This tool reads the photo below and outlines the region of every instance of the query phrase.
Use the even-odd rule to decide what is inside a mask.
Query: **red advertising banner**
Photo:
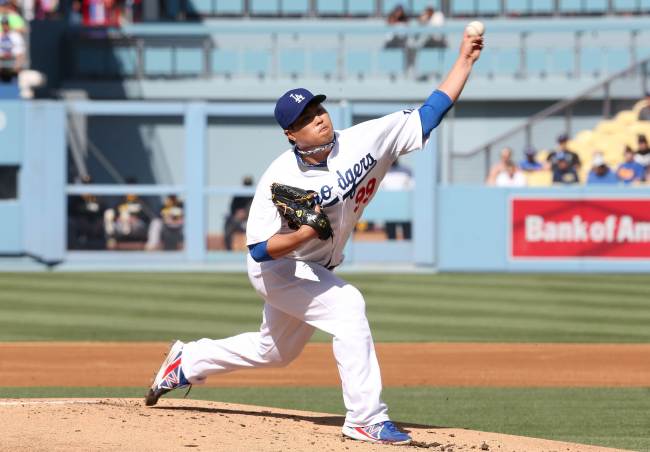
[[[650,199],[608,198],[575,199],[527,198],[521,197],[511,199],[511,233],[510,242],[512,258],[620,258],[625,259],[650,258]]]

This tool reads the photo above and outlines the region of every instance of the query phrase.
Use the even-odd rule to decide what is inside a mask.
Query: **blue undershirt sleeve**
[[[268,240],[251,245],[247,245],[252,258],[257,262],[261,262],[268,261],[274,259],[268,254],[267,245]]]
[[[422,126],[423,137],[427,138],[433,129],[438,126],[444,116],[453,105],[452,101],[447,94],[439,90],[435,90],[429,97],[422,106],[418,109]]]

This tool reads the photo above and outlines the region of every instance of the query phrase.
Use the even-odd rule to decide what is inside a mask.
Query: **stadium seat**
[[[223,49],[215,49],[212,53],[212,72],[215,74],[225,74],[230,75],[235,74],[238,70],[238,55],[236,51]]]
[[[632,64],[630,50],[629,48],[616,48],[612,47],[605,49],[604,57],[605,61],[605,69],[609,74],[621,71],[627,68]]]
[[[613,11],[616,13],[628,13],[637,11],[637,0],[613,0]]]
[[[554,5],[554,0],[537,0],[533,1],[531,0],[531,5],[530,12],[533,14],[552,14],[555,8]]]
[[[310,52],[309,71],[314,74],[320,76],[328,77],[337,75],[338,51],[334,49],[332,50],[315,50]]]
[[[582,4],[582,0],[559,0],[558,9],[560,13],[567,14],[578,14],[583,12]]]
[[[479,2],[477,2],[478,8],[478,15],[483,16],[493,16],[501,14],[501,0],[482,0]]]
[[[113,47],[111,57],[109,64],[109,72],[114,75],[124,77],[134,76],[136,74],[137,56],[137,50],[133,47]]]
[[[526,71],[528,76],[546,76],[549,72],[549,49],[536,47],[528,47],[526,53]]]
[[[248,50],[244,52],[243,59],[243,71],[248,74],[254,74],[260,76],[268,76],[271,68],[271,53],[267,50],[255,49],[257,50]]]
[[[305,16],[309,15],[310,10],[309,0],[282,0],[281,5],[281,12],[283,15],[296,16]]]
[[[600,135],[606,135],[617,134],[622,131],[621,125],[617,121],[607,120],[603,120],[598,123],[595,129],[595,132]]]
[[[416,56],[415,67],[415,73],[416,77],[442,76],[443,60],[443,51],[439,49],[430,49],[424,48],[419,50]]]
[[[583,46],[580,50],[580,77],[597,77],[603,74],[605,68],[604,65],[604,57],[602,48],[587,47]]]
[[[177,47],[175,50],[175,73],[181,75],[200,75],[203,71],[203,50],[199,48],[187,48]]]
[[[637,115],[634,111],[630,110],[625,110],[617,113],[614,119],[616,122],[626,127],[634,124],[637,119]]]
[[[505,9],[506,15],[524,15],[532,13],[529,8],[529,4],[528,0],[505,0]]]
[[[456,0],[451,3],[451,14],[454,16],[466,16],[475,15],[475,9],[473,0]]]
[[[279,0],[249,0],[249,11],[251,15],[276,16],[280,14],[280,9]]]
[[[306,55],[305,57],[306,50],[302,49],[299,50],[295,49],[282,49],[279,54],[279,70],[281,75],[295,77],[304,75],[306,70]]]
[[[650,0],[639,0],[639,6],[640,12],[645,13],[650,13]]]
[[[542,171],[527,172],[525,173],[528,187],[546,187],[552,185],[552,179],[550,171],[540,170]]]
[[[186,3],[188,12],[189,14],[198,15],[214,15],[213,0],[191,0]]]
[[[380,73],[395,76],[403,75],[405,68],[405,57],[403,49],[382,49],[379,54],[378,59],[378,67]]]
[[[370,52],[366,50],[348,50],[346,53],[346,72],[349,77],[354,77],[352,76],[361,77],[366,76],[370,74],[372,70],[372,57]]]
[[[583,12],[590,14],[603,14],[607,12],[608,6],[608,0],[589,0],[584,3],[584,8]]]
[[[373,16],[376,12],[375,0],[356,0],[348,3],[348,14],[355,16]]]
[[[495,75],[517,75],[520,71],[520,50],[517,48],[501,48],[496,50],[491,65]],[[489,55],[491,53],[485,52]]]
[[[215,5],[214,10],[217,15],[244,15],[244,0],[215,0]]]
[[[334,16],[342,16],[346,14],[345,7],[345,0],[316,0],[316,5],[317,15]]]
[[[398,0],[384,0],[382,3],[382,12],[384,16],[387,16],[396,6],[401,5],[404,9],[407,15],[410,14],[409,6],[409,2]]]
[[[563,48],[553,47],[549,55],[551,73],[558,75],[575,75],[575,57],[573,49],[567,48]]]
[[[424,9],[430,6],[436,10],[440,10],[440,0],[412,0],[412,6],[413,10],[412,11],[414,15],[418,15],[424,11]]]
[[[173,49],[170,47],[150,47],[144,49],[144,73],[148,76],[154,76],[158,75],[171,76],[173,71]]]

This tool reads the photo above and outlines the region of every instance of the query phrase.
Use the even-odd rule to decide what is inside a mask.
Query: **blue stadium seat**
[[[433,75],[438,76],[442,75],[444,51],[437,49],[432,49],[424,48],[419,50],[416,56],[415,67],[415,73],[416,77],[428,77]]]
[[[497,15],[501,13],[501,0],[482,0],[478,2],[478,14],[482,16],[486,16]]]
[[[366,76],[372,72],[372,58],[371,53],[367,50],[348,50],[346,53],[346,65],[345,67],[348,77],[362,76]]]
[[[650,12],[650,0],[640,0],[639,3],[639,7],[641,12],[648,13]]]
[[[215,6],[214,10],[215,14],[220,15],[243,15],[244,11],[244,0],[215,0]]]
[[[187,3],[188,12],[198,15],[210,15],[214,14],[213,0],[188,0]]]
[[[200,75],[203,71],[203,51],[199,48],[189,48],[177,47],[175,50],[175,73],[179,75]]]
[[[374,15],[376,11],[375,0],[356,0],[348,3],[348,13],[353,16],[370,16]]]
[[[145,75],[153,75],[151,76],[160,75],[171,76],[173,69],[173,51],[171,47],[150,47],[144,49],[144,71]]]
[[[548,55],[549,51],[547,48],[529,47],[526,53],[526,71],[528,76],[536,77],[537,76],[546,76],[549,72],[549,59]]]
[[[436,10],[440,10],[440,0],[412,0],[413,14],[418,16],[426,7],[431,6]]]
[[[403,49],[382,49],[379,54],[378,59],[378,64],[379,72],[383,74],[395,75],[395,76],[404,74],[405,64],[405,53]]]
[[[554,0],[530,0],[530,12],[533,14],[552,14],[554,11]]]
[[[559,0],[559,12],[567,14],[574,14],[582,12],[582,0]]]
[[[105,64],[106,58],[106,52],[102,49],[92,46],[88,47],[80,47],[76,56],[76,73],[83,76],[100,76],[105,74],[106,70]]]
[[[528,0],[505,0],[505,10],[506,14],[515,15],[525,15],[531,13]]]
[[[316,10],[319,15],[329,15],[340,16],[345,15],[345,0],[317,0],[316,5]]]
[[[630,49],[626,47],[627,48],[609,48],[605,49],[605,53],[604,57],[605,61],[605,71],[610,74],[620,71],[624,70],[632,64]]]
[[[109,73],[122,77],[134,76],[136,73],[137,67],[137,52],[135,47],[115,47],[112,49],[112,53],[109,65]]]
[[[451,14],[454,16],[466,16],[475,14],[474,1],[472,0],[454,0],[451,5]]]
[[[243,56],[243,69],[244,73],[266,76],[270,75],[271,65],[271,53],[267,50],[247,50]]]
[[[249,0],[250,15],[265,15],[276,16],[280,14],[280,9],[279,0]]]
[[[384,16],[387,16],[396,6],[401,5],[404,9],[407,15],[410,14],[409,5],[409,1],[397,0],[384,0],[382,3],[382,12]]]
[[[303,16],[307,16],[309,13],[309,0],[282,0],[281,7],[281,13],[284,15]]]
[[[315,50],[310,53],[310,61],[309,68],[310,72],[320,76],[333,76],[337,75],[338,68],[337,67],[338,54],[337,50]]]
[[[581,77],[597,77],[602,75],[605,69],[603,48],[599,47],[590,47],[582,46],[580,53],[580,73]]]
[[[215,49],[212,53],[212,72],[216,74],[235,74],[238,70],[238,53],[234,50]]]
[[[626,13],[633,12],[637,11],[637,0],[613,0],[613,8],[614,12],[619,13]]]
[[[478,76],[492,76],[496,74],[499,61],[498,57],[501,51],[502,50],[491,47],[486,47],[484,51],[482,52],[481,57],[475,64],[472,72]],[[501,70],[499,75],[502,75],[507,71]],[[513,72],[512,70],[507,72]]]
[[[305,74],[306,66],[305,50],[288,49],[280,50],[279,59],[279,71],[281,75],[288,76],[301,76]]]
[[[573,49],[562,47],[552,47],[550,52],[549,59],[550,63],[549,68],[549,72],[555,75],[573,75],[575,71],[575,57]]]
[[[607,12],[608,4],[608,0],[590,0],[585,3],[584,12],[592,14],[603,14]]]

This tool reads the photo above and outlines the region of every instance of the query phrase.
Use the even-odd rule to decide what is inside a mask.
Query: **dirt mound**
[[[612,451],[613,449],[453,428],[400,424],[417,440],[412,446],[383,446],[342,439],[340,430],[344,418],[335,415],[194,400],[164,399],[155,407],[145,407],[142,400],[126,399],[0,399],[0,417],[3,423],[3,439],[0,449],[15,451],[148,451],[193,450],[216,451],[269,451],[276,452],[299,451],[414,451],[424,449],[442,451],[556,451],[560,452],[585,451]]]

